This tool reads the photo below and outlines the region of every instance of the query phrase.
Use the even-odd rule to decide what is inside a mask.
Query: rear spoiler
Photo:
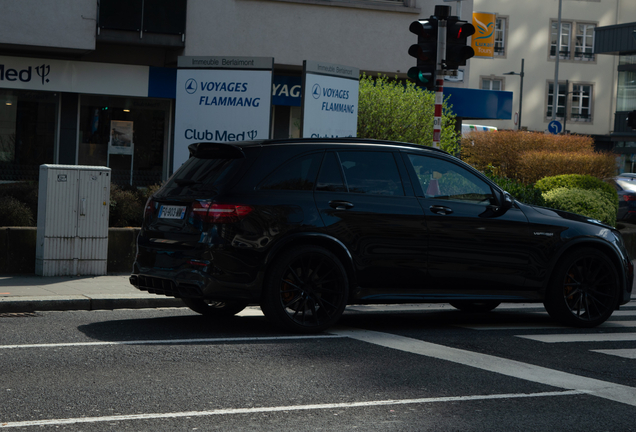
[[[204,142],[200,143],[196,143],[188,145],[189,153],[189,157],[196,157],[202,159],[236,159],[245,158],[245,154],[241,148],[235,145],[226,143],[217,143]]]

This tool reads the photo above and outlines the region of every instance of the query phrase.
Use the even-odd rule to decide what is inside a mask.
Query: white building
[[[527,128],[532,131],[546,131],[556,108],[556,119],[564,125],[564,129],[574,133],[593,135],[598,143],[609,142],[609,136],[614,129],[614,119],[616,108],[618,56],[594,54],[594,28],[636,21],[636,2],[632,0],[541,0],[533,2],[510,0],[474,0],[474,11],[497,13],[495,52],[494,58],[473,58],[470,62],[469,88],[513,91],[513,119],[488,121],[481,123],[503,129]],[[523,59],[524,69],[522,106],[520,109],[520,75],[505,75],[510,71],[520,74]],[[558,69],[558,98],[554,98],[557,41],[559,54]],[[561,29],[557,31],[560,3],[561,5]],[[514,122],[521,113],[521,125]]]
[[[37,166],[46,163],[93,165],[111,165],[116,183],[119,175],[128,180],[130,168],[130,155],[107,154],[113,121],[133,122],[134,184],[150,184],[166,178],[172,167],[176,69],[178,56],[254,56],[274,58],[274,83],[300,79],[303,60],[311,60],[351,66],[369,74],[382,73],[403,78],[416,61],[407,54],[409,45],[417,41],[408,29],[411,22],[430,17],[438,0],[113,0],[58,0],[51,2],[36,0],[5,0],[0,3],[0,181],[37,179]],[[271,136],[278,138],[296,134],[295,121],[299,114],[299,94],[290,90],[275,101]],[[463,20],[472,17],[472,0],[444,3],[456,9],[461,5]],[[466,81],[448,85],[464,87]]]

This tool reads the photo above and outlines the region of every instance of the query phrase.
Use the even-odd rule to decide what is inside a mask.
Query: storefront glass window
[[[119,143],[121,138],[117,129],[120,125],[129,126],[132,131],[132,145],[134,149],[132,163],[132,185],[145,186],[161,183],[164,167],[168,165],[166,150],[168,142],[168,128],[170,115],[171,101],[160,99],[115,97],[92,95],[81,95],[80,130],[78,164],[85,165],[110,166],[113,171],[113,182],[121,185],[130,184],[131,155],[108,153],[108,145],[111,137]]]
[[[47,163],[54,163],[56,127],[56,113],[58,105],[58,93],[0,89],[0,182],[31,180],[38,181],[39,165]]]

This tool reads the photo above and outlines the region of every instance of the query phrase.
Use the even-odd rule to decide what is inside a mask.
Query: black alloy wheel
[[[261,307],[266,317],[286,329],[301,333],[309,333],[323,331],[337,322],[346,307],[348,296],[348,281],[345,269],[336,256],[322,247],[307,245],[287,250],[272,265],[265,283]]]
[[[208,318],[216,319],[217,318],[228,318],[233,316],[242,311],[248,304],[247,302],[233,301],[224,302],[189,298],[182,298],[182,300],[187,307],[196,312]]]
[[[475,301],[461,300],[459,301],[454,301],[450,302],[450,305],[459,310],[464,312],[471,313],[482,313],[489,312],[493,310],[501,304],[497,301]]]
[[[606,321],[611,315],[618,305],[620,292],[620,284],[616,268],[608,257],[596,249],[586,248],[578,250],[567,256],[556,267],[549,287],[544,305],[550,316],[567,325],[578,327],[594,327]]]

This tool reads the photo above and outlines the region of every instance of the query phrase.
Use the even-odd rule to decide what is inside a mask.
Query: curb
[[[81,311],[127,309],[159,308],[176,307],[186,307],[180,299],[167,297],[164,298],[160,297],[155,298],[130,295],[120,295],[116,297],[106,295],[92,296],[75,295],[77,296],[57,296],[35,297],[29,296],[0,298],[0,313],[17,313],[41,311]]]

